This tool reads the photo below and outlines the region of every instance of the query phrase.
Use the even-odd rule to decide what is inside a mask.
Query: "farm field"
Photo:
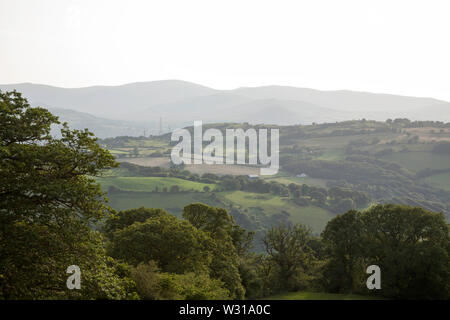
[[[303,146],[319,146],[329,151],[334,149],[334,157],[344,154],[341,153],[345,147],[349,142],[360,139],[367,140],[372,139],[376,137],[381,140],[388,139],[392,139],[398,137],[398,135],[381,133],[368,133],[370,134],[350,135],[341,135],[312,138],[301,140],[296,145]]]
[[[331,148],[329,149],[324,151],[321,155],[317,157],[317,159],[324,160],[340,160],[345,159],[345,153],[343,149],[341,147],[340,149],[336,148]]]
[[[348,294],[320,293],[322,292],[307,292],[302,291],[298,292],[294,292],[286,293],[270,296],[263,299],[274,300],[381,300],[381,298],[379,297],[360,295]]]
[[[123,191],[146,192],[151,192],[158,188],[159,193],[165,188],[169,189],[174,186],[178,186],[181,191],[203,191],[204,187],[208,186],[212,191],[217,186],[214,184],[210,184],[195,182],[177,178],[167,177],[101,177],[96,179],[102,186],[103,190],[107,190],[109,187],[113,186]]]
[[[121,162],[127,162],[138,165],[142,166],[153,167],[162,167],[166,168],[170,167],[170,158],[168,157],[144,157],[142,158],[122,158],[118,160]]]
[[[205,173],[211,173],[221,175],[259,175],[259,168],[250,166],[238,165],[214,164],[215,165],[201,164],[190,164],[184,166],[184,169],[189,171],[193,173],[201,175]],[[138,157],[136,158],[120,158],[119,161],[122,162],[127,162],[141,166],[150,167],[155,167],[170,168],[170,157]],[[114,150],[112,153],[116,153]]]
[[[162,193],[140,192],[118,192],[116,193],[108,193],[109,203],[114,210],[126,210],[140,207],[155,208],[161,208],[181,218],[182,208],[191,203],[201,202],[213,206],[222,206],[218,202],[213,200],[207,193],[198,193],[194,192],[186,193]]]
[[[270,194],[264,194],[236,191],[231,192],[226,192],[218,193],[218,195],[238,206],[244,210],[251,210],[257,208],[262,208],[266,214],[271,215],[285,211],[289,213],[291,221],[295,223],[301,223],[311,227],[313,232],[318,233],[322,231],[326,224],[334,215],[326,210],[313,206],[302,207],[297,205],[285,198]]]
[[[436,154],[428,152],[407,152],[405,153],[395,153],[388,155],[382,157],[382,159],[388,161],[397,163],[409,170],[416,172],[429,168],[436,169],[445,169],[450,168],[450,155],[446,155]]]
[[[307,177],[302,178],[298,177],[294,177],[286,175],[281,175],[279,176],[263,178],[268,181],[275,181],[284,184],[288,185],[291,183],[304,184],[322,187],[326,187],[327,180],[323,179]]]
[[[450,141],[450,130],[448,129],[438,129],[431,127],[426,127],[422,128],[409,128],[405,129],[405,131],[413,135],[418,135],[420,136],[422,140],[429,141]]]
[[[450,192],[450,172],[446,173],[443,173],[435,175],[428,177],[427,176],[424,180],[434,186],[441,188]]]
[[[255,167],[239,165],[213,164],[215,165],[201,164],[192,164],[190,165],[185,165],[184,169],[196,174],[200,175],[206,173],[211,173],[219,175],[259,175],[259,168]]]

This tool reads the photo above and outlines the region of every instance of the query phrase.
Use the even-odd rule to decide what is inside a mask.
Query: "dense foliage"
[[[323,233],[323,239],[327,246],[329,259],[324,269],[324,275],[325,287],[333,292],[367,292],[365,268],[370,265],[377,265],[381,268],[382,276],[382,289],[380,293],[384,296],[392,298],[437,299],[450,299],[450,246],[449,227],[442,214],[430,212],[418,207],[410,207],[398,205],[377,205],[363,212],[351,211],[337,217],[329,222]]]
[[[51,126],[59,124],[58,119],[44,109],[30,107],[26,100],[17,92],[0,93],[0,274],[0,298],[10,299],[25,298],[31,299],[42,298],[116,298],[121,299],[134,296],[129,290],[132,286],[128,279],[122,279],[117,275],[114,261],[106,256],[101,235],[89,227],[112,211],[106,204],[99,186],[86,175],[95,176],[104,168],[115,166],[114,158],[106,151],[99,147],[89,131],[70,130],[64,123],[61,128],[61,138],[57,139],[50,135]],[[83,289],[69,292],[65,286],[66,268],[71,265],[78,265],[83,271]]]

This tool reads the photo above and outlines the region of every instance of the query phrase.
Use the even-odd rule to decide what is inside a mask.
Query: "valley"
[[[300,223],[310,227],[314,234],[319,235],[328,221],[338,214],[351,209],[364,209],[376,203],[392,202],[422,206],[431,210],[444,212],[449,219],[450,187],[450,153],[433,151],[437,145],[444,143],[449,129],[447,124],[436,122],[412,122],[406,119],[399,119],[382,122],[364,120],[312,125],[280,126],[280,172],[273,176],[261,176],[254,178],[258,173],[259,167],[247,165],[216,165],[196,164],[177,166],[171,164],[170,157],[171,143],[169,134],[147,137],[119,137],[100,140],[100,144],[111,151],[122,165],[119,169],[110,170],[97,180],[108,193],[111,206],[117,210],[124,210],[143,206],[164,209],[180,217],[183,207],[190,203],[199,202],[228,209],[239,224],[262,235],[267,228],[283,222]],[[221,124],[208,125],[222,130],[226,127],[237,127],[239,124]],[[244,184],[266,184],[268,188],[248,187]],[[228,177],[233,183],[226,184]]]

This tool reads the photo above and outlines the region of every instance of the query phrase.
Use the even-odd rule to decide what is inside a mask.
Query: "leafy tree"
[[[244,298],[245,293],[239,272],[239,257],[238,253],[246,246],[246,233],[240,227],[236,225],[233,219],[225,209],[212,207],[199,203],[187,205],[183,210],[183,217],[198,229],[203,231],[210,235],[211,239],[212,259],[210,267],[212,277],[220,280],[224,282],[225,286],[230,292],[232,298],[240,299]]]
[[[157,300],[161,299],[165,295],[161,292],[162,290],[160,280],[160,278],[158,274],[159,270],[157,263],[154,261],[150,261],[147,263],[141,263],[139,264],[131,270],[131,277],[136,284],[137,291],[141,299],[148,300]]]
[[[378,265],[381,270],[382,284],[381,295],[393,298],[436,299],[448,299],[450,295],[450,245],[449,228],[442,213],[434,213],[419,207],[387,204],[374,206],[364,212],[350,211],[337,217],[329,222],[323,233],[324,240],[327,244],[329,259],[324,275],[328,279],[327,288],[333,291],[343,291],[352,290],[368,293],[365,283],[367,276],[364,271],[370,264]]]
[[[139,210],[141,220],[145,214],[150,213],[151,217],[142,222],[138,221],[114,232],[108,251],[112,257],[123,260],[135,266],[139,264],[152,260],[156,262],[163,272],[176,273],[196,272],[199,273],[206,272],[211,259],[209,249],[210,237],[204,232],[197,229],[187,221],[179,219],[161,210]]]
[[[225,209],[212,207],[205,204],[199,203],[195,203],[184,207],[182,216],[198,229],[205,231],[211,234],[216,238],[225,238],[230,235],[235,225],[233,218],[229,215]]]
[[[312,269],[314,258],[313,252],[308,244],[311,238],[311,231],[303,225],[297,224],[295,225],[281,225],[277,227],[272,227],[266,234],[263,240],[267,254],[271,261],[277,266],[278,270],[279,289],[286,290],[298,290],[300,286],[304,285],[309,278],[310,272]]]
[[[358,289],[360,285],[356,280],[357,278],[356,273],[360,275],[363,268],[361,250],[362,252],[361,233],[363,232],[362,223],[358,211],[351,210],[344,214],[340,215],[329,221],[325,229],[322,234],[323,240],[327,246],[327,255],[330,259],[325,267],[323,271],[323,278],[325,282],[325,287],[332,292],[352,292]]]
[[[97,144],[96,139],[89,131],[70,130],[66,124],[60,124],[57,118],[43,108],[32,108],[21,94],[14,91],[0,94],[0,297],[5,299],[78,298],[123,298],[132,297],[133,293],[128,291],[133,286],[125,279],[120,279],[115,273],[114,264],[105,254],[102,240],[98,233],[91,230],[90,226],[111,212],[99,186],[92,177],[98,175],[102,169],[116,166],[113,156]],[[79,265],[82,273],[82,289],[76,292],[68,292],[65,281],[67,279],[66,268],[70,265]],[[53,125],[60,125],[60,138],[53,137],[50,132]]]
[[[450,299],[450,244],[449,227],[442,213],[433,213],[422,208],[397,205],[378,205],[363,213],[361,217],[365,228],[362,238],[362,242],[364,246],[364,255],[368,263],[379,265],[382,271],[382,279],[384,286],[382,291],[385,296],[397,298],[432,299]]]
[[[120,211],[113,214],[109,216],[106,220],[104,224],[103,229],[106,235],[111,239],[112,239],[115,232],[131,225],[136,222],[143,222],[150,218],[159,217],[168,214],[162,209],[153,209],[142,207],[140,208]]]
[[[174,299],[179,300],[183,299],[194,300],[229,299],[229,291],[223,288],[223,283],[216,279],[212,279],[206,274],[199,274],[189,273],[183,274],[163,273],[159,272],[157,265],[153,260],[146,264],[141,263],[131,271],[132,277],[136,284],[139,295],[142,299],[151,300]]]

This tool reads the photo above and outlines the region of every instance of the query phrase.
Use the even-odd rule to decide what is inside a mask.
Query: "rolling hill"
[[[202,120],[206,123],[221,122],[248,122],[254,124],[262,123],[283,125],[321,123],[365,118],[374,120],[383,121],[389,118],[408,118],[412,120],[425,120],[450,121],[450,103],[436,99],[340,90],[336,91],[324,91],[302,88],[279,86],[268,86],[248,88],[239,88],[232,90],[218,90],[185,81],[173,80],[132,83],[118,86],[96,86],[81,88],[62,88],[30,83],[0,85],[0,90],[18,90],[28,98],[31,104],[51,108],[73,127],[85,126],[103,137],[117,134],[140,135],[145,127],[148,133],[158,133],[160,117],[162,121],[162,131],[166,132],[172,128],[188,126],[195,120]]]
[[[49,111],[58,116],[61,122],[68,122],[71,128],[76,129],[82,129],[89,128],[97,137],[102,138],[114,137],[127,135],[132,136],[141,136],[145,129],[148,134],[156,133],[156,129],[152,131],[148,129],[150,123],[144,123],[132,121],[113,120],[95,116],[88,113],[80,112],[68,109],[54,108],[48,108]],[[150,124],[153,128],[157,128],[157,121]]]

